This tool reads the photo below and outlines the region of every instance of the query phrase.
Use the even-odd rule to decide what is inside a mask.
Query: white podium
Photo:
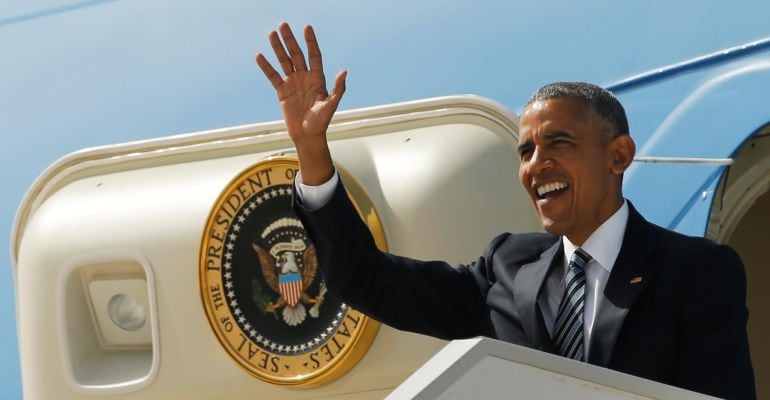
[[[487,338],[475,338],[451,342],[413,374],[388,396],[388,400],[412,399],[416,400],[521,399],[680,399],[708,399],[712,397],[622,373],[519,346]]]

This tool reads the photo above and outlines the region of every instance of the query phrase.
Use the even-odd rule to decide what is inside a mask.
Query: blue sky
[[[88,147],[277,119],[281,116],[272,89],[253,63],[254,52],[269,52],[265,34],[284,19],[298,29],[307,22],[315,26],[324,55],[328,76],[343,68],[349,69],[348,91],[340,107],[348,109],[451,94],[474,93],[494,99],[515,111],[540,84],[556,80],[584,80],[605,84],[654,68],[770,35],[766,19],[768,6],[759,1],[639,2],[631,4],[609,1],[547,1],[527,3],[512,1],[409,1],[369,2],[353,0],[279,1],[62,0],[0,1],[0,122],[3,195],[0,199],[0,242],[9,243],[13,216],[26,190],[45,167],[69,152]],[[21,397],[11,262],[7,246],[0,246],[0,350],[5,355],[0,363],[0,399]]]

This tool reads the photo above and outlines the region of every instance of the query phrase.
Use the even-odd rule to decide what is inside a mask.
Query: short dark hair
[[[607,90],[599,86],[593,84],[582,82],[555,82],[541,87],[534,93],[526,103],[525,108],[534,102],[547,100],[557,98],[571,98],[579,101],[589,110],[595,113],[599,118],[605,122],[608,128],[614,137],[623,134],[629,134],[629,129],[626,114],[624,109],[617,97]]]

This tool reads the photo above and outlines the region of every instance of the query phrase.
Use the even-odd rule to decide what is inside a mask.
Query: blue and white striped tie
[[[566,357],[585,362],[584,347],[583,316],[585,289],[585,267],[592,257],[578,247],[571,257],[566,277],[566,292],[561,302],[554,327],[553,342],[559,353]]]

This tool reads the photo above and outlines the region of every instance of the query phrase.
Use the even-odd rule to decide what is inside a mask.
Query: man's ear
[[[611,154],[611,171],[617,175],[621,175],[630,165],[634,158],[636,149],[634,140],[627,134],[621,134],[613,139],[610,144]]]

